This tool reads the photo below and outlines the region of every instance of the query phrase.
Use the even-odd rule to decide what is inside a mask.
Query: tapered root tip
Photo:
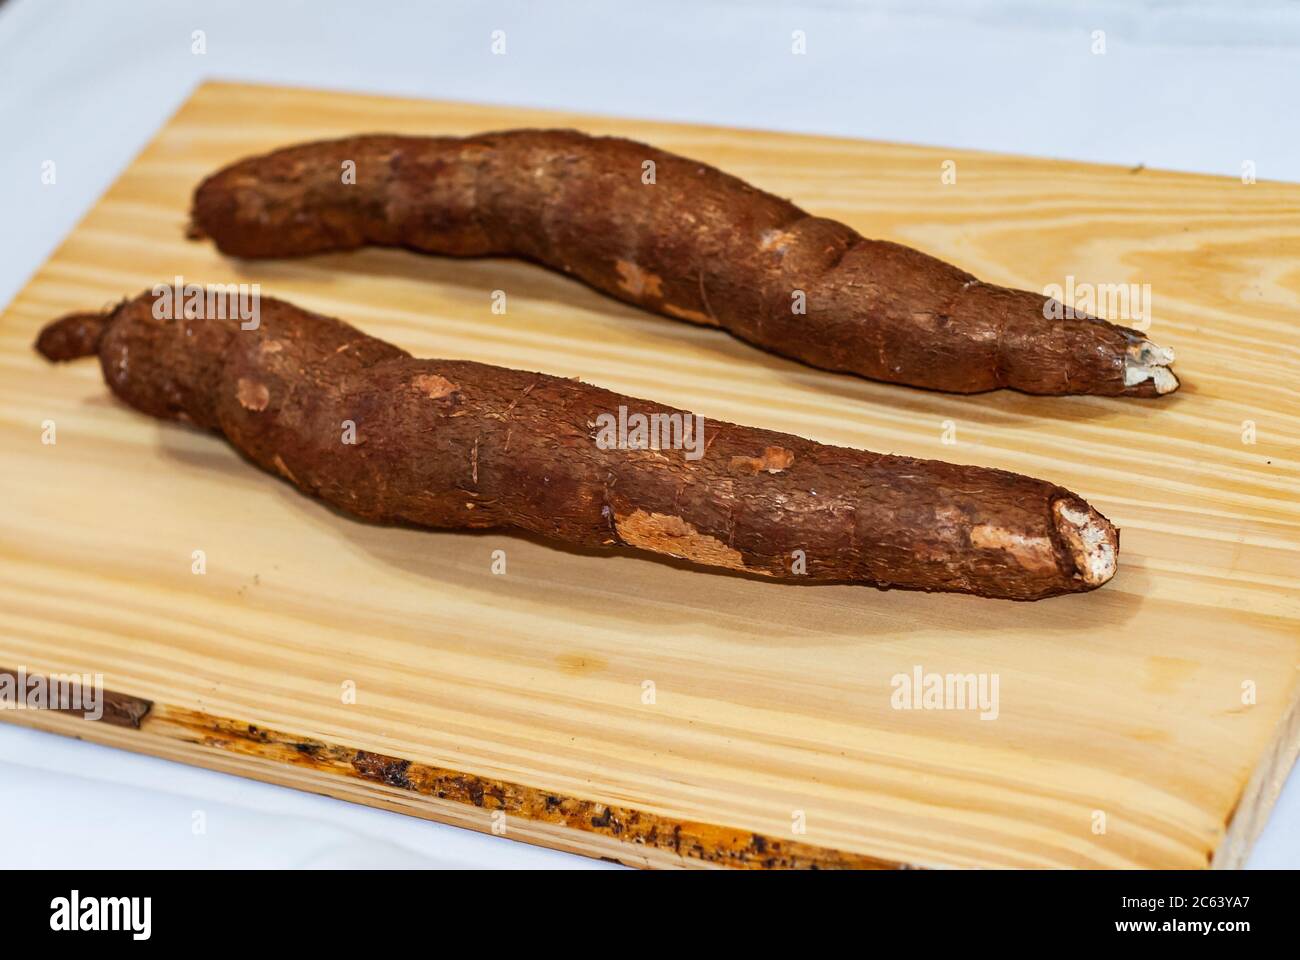
[[[1109,581],[1116,571],[1118,548],[1118,532],[1106,518],[1081,501],[1062,499],[1054,502],[1052,506],[1055,524],[1074,562],[1077,576],[1089,587],[1097,587]]]
[[[50,362],[64,362],[97,353],[100,340],[114,312],[109,311],[98,313],[76,313],[65,316],[46,325],[39,334],[35,346],[36,350]]]
[[[1179,388],[1179,380],[1169,368],[1175,359],[1173,350],[1159,346],[1146,339],[1135,340],[1128,346],[1125,357],[1125,386],[1130,388],[1139,386],[1150,380],[1157,395],[1172,393]]]

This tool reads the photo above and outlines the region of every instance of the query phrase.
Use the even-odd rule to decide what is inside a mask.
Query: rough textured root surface
[[[66,316],[42,329],[35,347],[47,360],[59,362],[92,355],[96,353],[110,313],[77,313]]]
[[[1081,498],[1053,484],[1007,472],[822,445],[790,435],[707,420],[696,459],[682,449],[603,449],[597,442],[599,418],[619,411],[684,418],[690,414],[571,380],[463,361],[417,359],[340,321],[263,298],[258,328],[244,331],[235,320],[167,319],[147,292],[88,325],[100,333],[97,350],[106,382],[119,397],[142,412],[219,431],[255,463],[358,518],[439,528],[516,528],[582,547],[628,546],[712,566],[790,580],[845,581],[1027,600],[1095,588],[1114,575],[1118,532]],[[54,360],[86,354],[82,316],[57,321],[42,332],[38,347]],[[70,341],[76,350],[46,349]]]
[[[1045,296],[982,283],[954,266],[898,244],[867,239],[842,223],[813,216],[710,166],[625,139],[592,137],[572,130],[517,130],[465,138],[367,136],[295,146],[233,164],[205,180],[194,194],[191,234],[211,237],[224,253],[242,257],[283,257],[383,244],[454,256],[501,255],[527,258],[580,279],[611,296],[678,319],[720,327],[754,344],[815,366],[886,381],[962,393],[1009,387],[1029,393],[1155,396],[1177,388],[1166,354],[1152,344],[1144,365],[1130,356],[1130,346],[1147,342],[1138,332],[1089,317],[1048,319]],[[654,183],[643,182],[647,161],[654,163]],[[355,164],[355,182],[343,182],[348,162]]]

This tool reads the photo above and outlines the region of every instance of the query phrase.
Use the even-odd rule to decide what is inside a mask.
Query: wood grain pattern
[[[0,476],[0,665],[36,672],[102,672],[110,689],[155,703],[136,731],[49,713],[3,711],[2,718],[486,830],[486,808],[286,759],[282,743],[314,742],[487,783],[700,829],[702,853],[654,847],[508,809],[509,837],[654,866],[727,862],[728,844],[756,835],[852,865],[991,866],[1232,866],[1242,862],[1297,752],[1300,648],[1300,397],[1300,187],[900,146],[226,84],[205,84],[140,155],[0,318],[0,421],[9,467]],[[30,349],[37,327],[64,311],[97,307],[179,274],[200,282],[261,282],[264,292],[337,316],[423,356],[458,357],[573,376],[717,417],[852,446],[1008,468],[1056,481],[1082,494],[1123,528],[1121,571],[1101,592],[1024,604],[830,586],[780,585],[639,558],[589,556],[502,534],[440,534],[365,526],[336,515],[245,463],[218,439],[147,419],[112,401],[93,362],[50,369]],[[711,331],[643,314],[525,263],[445,260],[382,250],[288,262],[232,262],[183,237],[190,190],[205,173],[237,157],[298,140],[368,131],[461,134],[531,123],[629,135],[710,162],[873,236],[909,243],[993,281],[1036,289],[1064,281],[1152,284],[1155,339],[1176,349],[1184,389],[1165,401],[939,395],[806,370]],[[998,719],[970,710],[894,710],[892,679],[919,666],[926,672],[997,676]],[[275,730],[275,745],[235,749],[193,730]],[[957,184],[940,184],[940,164],[957,161]],[[490,312],[492,290],[508,293],[507,314]],[[207,574],[191,574],[192,551],[206,551]],[[496,549],[507,553],[506,575],[490,571]],[[58,443],[40,442],[52,419]]]

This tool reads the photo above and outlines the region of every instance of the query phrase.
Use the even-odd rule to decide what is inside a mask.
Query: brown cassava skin
[[[236,320],[158,319],[152,293],[145,293],[105,314],[77,314],[44,329],[36,348],[56,362],[97,352],[106,382],[118,397],[144,413],[218,431],[258,465],[361,520],[457,529],[515,528],[588,549],[624,545],[717,567],[793,580],[844,581],[1026,600],[1089,589],[1052,517],[1054,503],[1091,513],[1119,545],[1113,528],[1076,495],[1050,483],[998,470],[883,455],[817,443],[777,432],[706,420],[704,456],[689,460],[683,450],[601,449],[595,441],[597,417],[626,408],[644,414],[681,412],[572,380],[464,361],[420,359],[337,320],[263,298],[257,330],[242,330]],[[343,443],[345,420],[355,424],[355,444]],[[793,570],[795,550],[806,558],[806,574]]]
[[[211,237],[224,253],[245,258],[284,257],[383,245],[454,256],[524,257],[578,278],[611,296],[678,319],[720,327],[751,343],[814,366],[892,382],[965,394],[1007,387],[1033,394],[1157,395],[1153,381],[1125,387],[1125,353],[1145,338],[1136,331],[1089,317],[1046,319],[1044,295],[990,285],[947,263],[895,243],[866,239],[843,223],[809,215],[793,204],[702,163],[621,138],[596,138],[571,130],[518,130],[461,138],[374,135],[300,145],[237,162],[206,179],[194,193],[192,235]],[[655,183],[642,182],[645,161],[654,161]],[[794,310],[794,291],[804,292],[806,314]],[[344,164],[355,163],[355,183],[344,183]]]

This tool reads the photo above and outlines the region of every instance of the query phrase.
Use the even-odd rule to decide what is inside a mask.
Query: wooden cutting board
[[[210,82],[193,95],[9,306],[0,323],[0,424],[7,468],[0,473],[0,668],[100,674],[117,699],[105,722],[30,710],[0,712],[6,720],[634,865],[1207,867],[1242,863],[1297,753],[1300,645],[1300,187],[895,145]],[[197,282],[260,282],[264,293],[344,318],[421,356],[459,357],[571,376],[721,418],[876,450],[1002,467],[1054,480],[1086,496],[1124,529],[1120,574],[1100,592],[1025,604],[844,586],[780,585],[642,558],[581,555],[511,535],[435,533],[367,526],[338,515],[247,464],[218,438],[141,416],[111,398],[93,361],[50,368],[29,347],[40,324],[66,311],[98,307],[179,275]],[[205,174],[236,158],[301,140],[364,132],[459,134],[522,125],[560,125],[635,137],[712,163],[869,235],[909,243],[995,282],[1042,290],[1049,283],[1150,283],[1153,339],[1176,349],[1183,390],[1165,401],[941,395],[804,369],[712,331],[642,313],[529,264],[372,251],[287,262],[233,262],[184,237],[190,191]],[[997,718],[969,709],[895,709],[915,671],[997,682]],[[507,292],[507,313],[491,312],[493,290]],[[194,550],[205,552],[206,574],[192,573]]]

